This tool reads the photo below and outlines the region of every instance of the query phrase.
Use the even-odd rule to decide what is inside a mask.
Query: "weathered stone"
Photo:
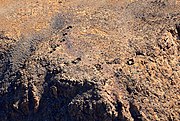
[[[180,76],[179,61],[180,47],[179,43],[180,33],[179,21],[180,5],[178,0],[98,0],[37,0],[21,0],[16,1],[10,0],[0,1],[0,102],[0,121],[99,121],[152,121],[156,120],[165,121],[179,121],[179,82]]]

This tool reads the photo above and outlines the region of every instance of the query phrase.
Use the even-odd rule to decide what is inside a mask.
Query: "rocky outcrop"
[[[180,68],[179,70],[180,60],[180,14],[179,3],[172,4],[168,1],[146,0],[141,1],[105,0],[96,1],[64,0],[59,1],[55,0],[33,1],[35,0],[13,2],[10,0],[5,1],[0,1],[0,17],[1,21],[0,34],[0,120],[3,121],[159,121],[179,121],[179,103],[180,97],[179,90]]]

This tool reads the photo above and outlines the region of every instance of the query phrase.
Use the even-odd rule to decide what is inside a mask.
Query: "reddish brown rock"
[[[180,106],[179,105],[180,96],[179,91],[180,81],[180,44],[180,13],[180,5],[178,1],[168,0],[92,0],[25,0],[21,1],[5,0],[0,2],[0,103],[0,121],[101,121],[179,121]]]

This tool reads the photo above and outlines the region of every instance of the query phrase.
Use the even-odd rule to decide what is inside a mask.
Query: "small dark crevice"
[[[180,40],[180,24],[176,24],[177,34],[178,34],[177,39]]]
[[[126,88],[126,89],[130,95],[133,91],[133,89],[131,89],[128,85]]]
[[[168,30],[172,35],[174,37],[178,39],[176,40],[180,40],[180,24],[176,24],[175,27],[169,30]]]
[[[169,32],[173,35],[171,36],[176,36],[177,33],[176,32],[174,29],[170,29]]]
[[[172,115],[171,114],[168,118],[168,121],[174,121],[174,119]]]
[[[32,87],[29,83],[28,86],[28,94],[29,106],[29,110],[32,111],[33,111],[33,110],[35,106],[33,98]]]
[[[142,121],[142,116],[139,111],[137,107],[131,102],[130,101],[130,106],[129,110],[131,115],[134,120],[135,121]]]
[[[158,45],[160,49],[161,50],[165,51],[161,44],[158,43]]]
[[[123,108],[122,109],[123,105],[120,101],[117,101],[116,110],[118,112],[118,116],[116,117],[114,121],[127,121],[127,119],[123,116],[122,112]]]

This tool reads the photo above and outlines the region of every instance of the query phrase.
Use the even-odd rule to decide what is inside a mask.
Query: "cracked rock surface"
[[[174,0],[94,0],[21,0],[0,0],[0,100],[0,121],[179,121],[180,119],[180,18],[180,0]]]

